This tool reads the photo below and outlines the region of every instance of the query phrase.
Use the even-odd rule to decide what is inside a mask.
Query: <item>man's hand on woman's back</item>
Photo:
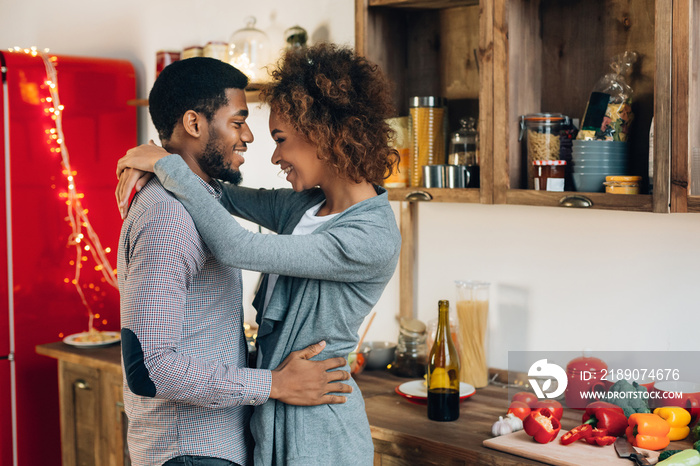
[[[345,403],[347,397],[329,393],[352,393],[352,387],[341,382],[350,378],[349,372],[344,370],[331,370],[344,367],[348,362],[341,357],[315,361],[309,359],[320,353],[326,345],[324,341],[292,353],[272,372],[272,384],[270,397],[291,405],[309,406],[325,404],[338,404]]]

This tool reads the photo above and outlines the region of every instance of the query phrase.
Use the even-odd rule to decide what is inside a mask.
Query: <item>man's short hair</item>
[[[202,57],[193,57],[174,62],[163,69],[156,80],[149,94],[149,110],[153,123],[157,130],[161,141],[169,140],[178,121],[189,109],[204,114],[209,122],[217,110],[228,103],[226,90],[232,88],[244,90],[248,83],[248,78],[240,71],[229,64],[214,58]]]

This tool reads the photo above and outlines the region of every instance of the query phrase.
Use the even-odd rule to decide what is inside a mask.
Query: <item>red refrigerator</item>
[[[126,102],[135,98],[135,74],[131,63],[121,60],[57,56],[34,51],[15,50],[0,53],[2,75],[0,149],[2,166],[0,212],[5,224],[0,228],[0,255],[4,265],[0,266],[0,465],[31,466],[61,465],[57,368],[56,360],[35,354],[35,345],[61,340],[65,337],[88,329],[90,314],[96,330],[119,330],[119,298],[108,269],[116,269],[116,254],[121,223],[114,199],[116,160],[137,143],[136,108]]]

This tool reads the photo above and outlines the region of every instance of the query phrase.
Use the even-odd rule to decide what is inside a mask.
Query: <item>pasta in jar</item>
[[[534,188],[534,176],[533,161],[544,160],[559,160],[561,153],[561,131],[570,125],[569,117],[559,114],[540,113],[521,116],[520,123],[521,128],[520,139],[525,138],[523,149],[524,153],[523,158],[524,172],[527,179],[527,186],[530,190]]]

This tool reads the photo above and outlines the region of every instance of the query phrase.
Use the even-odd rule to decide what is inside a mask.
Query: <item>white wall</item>
[[[440,204],[421,204],[419,214],[417,315],[425,321],[435,318],[438,299],[455,299],[455,279],[479,279],[491,282],[490,365],[507,368],[507,350],[698,350],[700,325],[698,274],[700,267],[700,214],[657,214],[570,210],[558,208]],[[0,0],[0,47],[23,46],[49,47],[53,53],[126,58],[136,66],[140,98],[145,98],[155,75],[155,52],[160,49],[175,49],[212,40],[226,40],[233,31],[242,27],[244,16],[256,15],[259,27],[281,46],[283,29],[299,23],[314,38],[350,44],[354,41],[353,0],[328,0],[188,1],[179,0],[102,2],[69,0],[60,2]],[[268,160],[273,147],[267,132],[267,112],[252,104],[251,125],[256,137],[243,170],[247,186],[285,186]],[[377,307],[377,317],[368,334],[369,339],[396,341],[399,291],[395,276]],[[140,141],[156,136],[142,108]],[[246,297],[251,299],[255,276],[247,274]]]

